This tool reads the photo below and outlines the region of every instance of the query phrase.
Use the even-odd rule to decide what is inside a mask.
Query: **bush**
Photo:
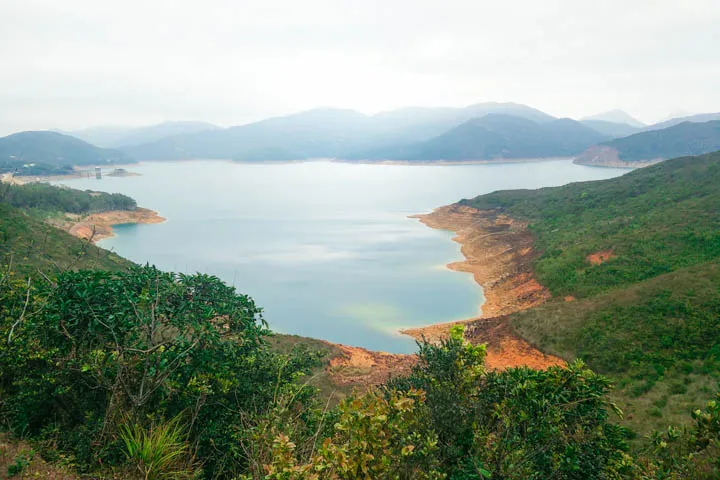
[[[118,465],[124,461],[118,427],[128,420],[141,424],[148,418],[172,418],[184,412],[189,418],[189,435],[208,476],[231,476],[245,467],[245,454],[237,449],[235,440],[243,414],[266,411],[278,393],[294,386],[300,375],[316,365],[317,358],[304,354],[279,355],[270,351],[264,338],[268,335],[260,310],[248,296],[242,296],[213,276],[165,273],[149,266],[118,273],[87,271],[61,273],[55,283],[46,283],[33,291],[23,321],[17,321],[25,301],[21,289],[13,293],[12,301],[1,305],[0,332],[12,341],[0,343],[2,415],[13,431],[49,441],[73,456],[81,469],[89,470],[99,464]],[[303,386],[295,397],[297,403],[308,401],[313,392]]]
[[[669,394],[672,395],[681,395],[687,393],[687,387],[684,383],[678,382],[674,382],[669,385],[668,390]]]

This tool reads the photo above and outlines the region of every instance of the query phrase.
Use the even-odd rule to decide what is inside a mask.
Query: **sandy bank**
[[[481,316],[460,321],[403,330],[402,332],[417,339],[425,338],[432,341],[446,336],[451,326],[458,323],[466,323],[466,337],[475,343],[487,343],[488,349],[487,364],[489,368],[505,368],[522,365],[540,368],[563,363],[561,359],[543,354],[517,335],[508,324],[506,315],[542,304],[550,297],[549,292],[534,279],[532,264],[537,255],[533,247],[533,239],[525,223],[491,211],[480,211],[470,207],[458,205],[452,205],[439,208],[429,214],[413,216],[429,227],[453,231],[456,235],[453,240],[461,244],[461,251],[466,260],[449,264],[447,268],[473,274],[475,281],[483,287],[485,300],[481,307]]]
[[[112,225],[135,223],[138,224],[153,224],[160,223],[167,220],[159,215],[155,211],[143,208],[138,208],[131,211],[111,211],[93,214],[88,216],[79,218],[66,229],[70,234],[83,239],[90,239],[94,242],[114,236]]]
[[[11,173],[5,173],[0,176],[0,182],[2,183],[14,185],[20,185],[24,184],[23,180],[20,178]]]

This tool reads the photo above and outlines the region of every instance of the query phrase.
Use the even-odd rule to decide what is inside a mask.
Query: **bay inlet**
[[[462,259],[459,245],[451,240],[453,233],[431,229],[409,216],[494,190],[556,186],[576,181],[595,180],[619,176],[628,170],[574,165],[568,160],[500,164],[403,166],[317,162],[282,164],[246,164],[223,161],[198,160],[179,162],[147,162],[128,168],[140,176],[72,179],[59,182],[72,187],[122,193],[132,196],[142,206],[156,211],[168,221],[154,225],[127,224],[114,226],[115,235],[98,244],[138,263],[152,263],[165,270],[214,274],[251,296],[264,310],[264,318],[275,331],[324,339],[329,341],[396,353],[414,352],[415,342],[397,330],[476,316],[482,300],[482,290],[469,274],[449,271],[446,264]]]

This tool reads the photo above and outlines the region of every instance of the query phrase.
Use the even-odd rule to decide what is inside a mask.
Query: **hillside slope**
[[[626,137],[609,141],[590,148],[575,159],[575,163],[588,165],[611,166],[642,166],[671,158],[689,155],[699,155],[720,149],[720,120],[701,123],[686,122],[663,129],[643,132]]]
[[[669,119],[646,127],[645,130],[657,130],[666,128],[686,122],[697,123],[702,123],[716,120],[720,120],[720,112],[715,113],[706,113],[683,116]]]
[[[477,160],[522,159],[570,156],[607,137],[571,119],[558,119],[540,123],[527,119],[503,114],[492,114],[470,120],[444,134],[425,142],[394,149],[381,149],[366,153],[365,159],[421,161],[441,160],[452,161]]]
[[[131,157],[117,150],[99,148],[81,140],[70,136],[48,131],[26,131],[0,138],[0,171],[15,171],[19,174],[37,174],[39,167],[45,167],[39,173],[55,173],[69,170],[71,166],[129,163],[134,161]]]
[[[618,383],[617,397],[630,415],[627,421],[642,433],[680,417],[699,404],[720,377],[720,152],[694,157],[677,158],[612,179],[537,190],[501,191],[460,202],[464,205],[505,215],[526,222],[535,239],[535,247],[540,253],[533,266],[537,280],[552,292],[554,299],[545,305],[511,315],[510,320],[522,336],[543,350],[569,360],[580,356],[595,370],[611,375]]]
[[[77,238],[64,231],[49,225],[38,219],[28,215],[4,202],[0,202],[0,265],[7,266],[17,274],[28,275],[38,278],[44,275],[52,276],[62,270],[85,268],[115,271],[127,268],[131,263],[112,252],[99,248],[88,242]]]

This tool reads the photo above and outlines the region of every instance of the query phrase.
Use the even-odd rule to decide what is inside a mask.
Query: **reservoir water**
[[[123,193],[134,197],[140,205],[157,211],[168,220],[161,224],[115,226],[116,237],[100,241],[100,245],[138,263],[148,262],[166,270],[214,274],[255,298],[272,330],[391,352],[414,352],[414,340],[397,333],[398,329],[472,317],[481,311],[482,291],[469,274],[448,271],[444,265],[462,258],[459,245],[451,241],[452,233],[431,229],[407,216],[495,190],[555,186],[577,181],[604,179],[620,175],[628,170],[580,166],[564,160],[509,164],[445,166],[404,166],[313,162],[282,164],[247,164],[201,160],[181,162],[149,162],[127,167],[141,176],[69,180],[61,182],[71,187]]]

